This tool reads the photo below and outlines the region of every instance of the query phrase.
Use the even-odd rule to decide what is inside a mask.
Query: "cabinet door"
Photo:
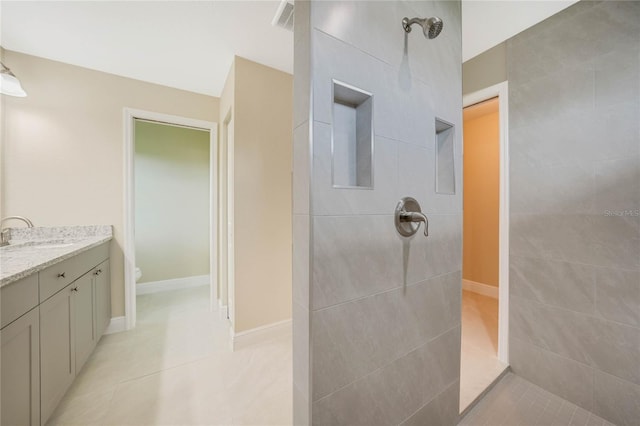
[[[75,325],[74,304],[75,284],[72,283],[40,305],[40,338],[41,380],[41,410],[42,424],[46,423],[75,377]]]
[[[111,319],[111,297],[109,260],[106,260],[93,270],[94,283],[95,305],[95,318],[97,341],[101,337],[109,324]]]
[[[74,297],[75,319],[75,363],[77,375],[94,349],[97,342],[94,321],[94,298],[93,271],[90,271],[71,284],[72,289],[75,293]]]
[[[0,425],[40,425],[40,368],[39,327],[39,308],[36,307],[0,331],[1,349],[0,357],[1,361],[1,414]]]

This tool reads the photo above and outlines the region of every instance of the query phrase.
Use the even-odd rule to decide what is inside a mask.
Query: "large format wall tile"
[[[595,312],[595,272],[596,268],[588,265],[563,262],[547,259],[532,258],[516,256],[510,256],[510,275],[509,286],[511,294],[517,296],[556,306],[562,307],[572,310],[591,314]]]
[[[314,312],[313,317],[315,338],[313,344],[313,399],[318,399],[373,371],[392,360],[404,355],[422,344],[456,325],[460,323],[460,286],[461,276],[459,272],[445,275],[423,282]]]
[[[305,122],[293,130],[293,180],[292,184],[293,210],[293,214],[309,214],[310,202],[310,174],[311,166],[309,136],[309,122]]]
[[[614,268],[631,269],[640,269],[640,216],[613,216],[597,215],[529,214],[511,213],[510,247],[511,255],[542,258]]]
[[[392,425],[399,424],[453,383],[457,383],[460,365],[459,357],[451,355],[451,348],[460,340],[460,328],[457,326],[402,357],[398,358],[385,366],[323,398],[313,403],[313,423],[320,425]],[[457,421],[457,393],[449,403],[455,403]],[[444,409],[442,415],[451,416],[451,410]]]
[[[313,257],[312,310],[318,309],[357,298],[371,295],[400,286],[402,282],[402,254],[398,249],[400,242],[393,223],[393,216],[364,215],[360,216],[314,216]]]
[[[406,143],[398,143],[398,188],[396,196],[398,200],[405,196],[411,196],[417,200],[426,214],[449,214],[462,212],[462,167],[454,168],[455,182],[455,194],[435,194],[436,154],[435,141],[428,141],[428,145],[424,147]],[[455,165],[462,165],[462,160],[456,156],[461,154],[460,150],[455,149]],[[461,129],[454,129],[455,133]]]
[[[633,326],[640,327],[640,270],[625,270],[617,269],[597,268],[595,273],[596,283],[596,291],[595,296],[597,313],[602,317],[608,319]]]
[[[623,426],[632,426],[637,425],[638,419],[640,419],[640,386],[596,370],[594,383],[595,391],[595,405],[594,412],[604,418]]]
[[[640,370],[637,363],[640,358],[640,329],[586,315],[557,308],[513,296],[510,299],[510,338],[517,338],[550,351],[635,383],[640,385]]]
[[[310,247],[310,216],[294,214],[292,219],[293,231],[293,251],[292,258],[293,262],[292,273],[292,298],[294,302],[309,307],[309,302],[310,298],[309,294],[310,276],[309,251]]]
[[[510,175],[513,179],[519,175],[523,166],[534,167],[556,167],[566,165],[580,165],[585,168],[595,161],[613,160],[640,154],[640,145],[637,140],[640,129],[640,122],[637,118],[640,113],[640,102],[628,102],[600,108],[595,110],[579,111],[570,119],[548,115],[536,122],[527,119],[520,127],[510,123]],[[528,187],[512,186],[511,190],[523,190],[526,194]],[[536,176],[531,176],[532,182],[536,182]]]
[[[514,373],[588,410],[593,410],[593,369],[586,365],[557,355],[530,344],[518,338],[512,337],[510,341],[510,351],[511,367]]]
[[[573,65],[570,67],[561,69],[550,75],[518,85],[511,85],[509,89],[509,125],[516,128],[525,125],[533,123],[537,124],[552,117],[556,120],[565,120],[574,119],[594,110],[594,72],[593,68],[580,65]]]
[[[459,365],[460,345],[462,186],[461,6],[459,1],[381,2],[313,1],[302,6],[303,22],[295,30],[307,32],[295,40],[303,62],[296,68],[308,73],[294,85],[301,94],[295,105],[312,104],[307,111],[298,111],[296,121],[299,145],[294,161],[313,160],[295,171],[301,178],[294,190],[303,206],[296,206],[297,217],[294,221],[294,249],[307,241],[310,247],[295,256],[294,282],[302,282],[310,274],[309,287],[295,290],[294,341],[305,342],[304,330],[308,327],[309,351],[294,357],[295,418],[302,424],[400,424],[414,414],[414,423],[430,417],[441,426],[455,425],[458,413]],[[373,189],[333,188],[332,140],[333,110],[332,88],[334,79],[372,93],[374,146]],[[435,194],[435,117],[454,124],[456,195]],[[398,200],[406,195],[418,199],[430,222],[429,237],[422,236],[423,228],[412,238],[401,238],[395,228],[393,215]],[[426,40],[418,30],[407,36],[401,26],[403,16],[437,15],[445,20],[445,29],[436,40]],[[305,118],[308,113],[311,131],[305,143]],[[307,171],[311,171],[311,181],[306,185]],[[308,200],[303,189],[309,188]]]
[[[437,396],[422,407],[408,419],[401,424],[403,426],[435,426],[456,424],[458,420],[456,412],[458,410],[459,390],[460,382],[454,382]]]
[[[306,307],[298,303],[294,302],[292,312],[293,323],[292,332],[293,358],[293,383],[299,392],[301,397],[308,401],[310,389],[310,365],[309,361],[310,355],[310,335],[309,331],[310,323],[310,314]]]
[[[593,210],[595,214],[615,215],[618,214],[636,214],[633,212],[640,212],[640,156],[636,155],[620,159],[601,161],[594,164],[593,173],[595,197]]]
[[[640,416],[637,402],[640,379],[640,222],[640,72],[640,3],[619,1],[581,1],[507,41],[507,64],[510,95],[510,181],[511,185],[510,270],[510,360],[515,372],[618,424],[635,424]]]
[[[294,71],[293,90],[294,94],[293,105],[293,127],[296,128],[306,121],[310,121],[311,111],[311,7],[311,3],[307,1],[303,2],[299,2],[298,7],[294,9],[294,18],[295,22],[294,33]]]
[[[593,170],[591,164],[577,164],[552,166],[523,164],[518,166],[517,173],[514,173],[510,182],[513,189],[510,194],[510,208],[512,213],[535,213],[578,214],[592,211],[594,200]]]
[[[607,106],[636,101],[640,95],[640,81],[637,77],[640,73],[640,45],[636,39],[632,46],[619,46],[614,50],[596,59],[595,66],[595,104],[598,109]]]
[[[375,134],[384,137],[424,146],[435,125],[428,117],[434,117],[432,102],[433,98],[430,88],[426,84],[409,78],[406,88],[398,84],[398,72],[387,64],[342,41],[333,38],[322,32],[316,30],[314,34],[317,46],[314,50],[316,66],[314,80],[314,121],[332,124],[332,80],[335,79],[369,92],[373,94],[373,120]]]

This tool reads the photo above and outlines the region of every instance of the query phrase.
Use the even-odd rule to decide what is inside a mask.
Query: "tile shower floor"
[[[208,287],[197,288],[138,296],[138,324],[135,330],[103,336],[94,353],[82,370],[47,424],[84,425],[157,425],[161,424],[288,425],[292,424],[292,352],[290,335],[261,344],[231,352],[228,341],[229,329],[226,322],[208,310]]]
[[[472,402],[508,367],[497,359],[498,313],[498,300],[493,298],[466,291],[463,291],[462,302],[462,326],[460,398],[460,413]]]
[[[460,422],[458,426],[533,426],[537,425],[548,426],[615,426],[599,417],[559,397],[552,394],[512,373],[507,373]]]

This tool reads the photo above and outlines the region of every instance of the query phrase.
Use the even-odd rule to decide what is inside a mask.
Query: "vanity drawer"
[[[39,301],[41,302],[47,299],[109,257],[109,243],[106,243],[63,261],[41,271],[39,279]]]
[[[0,324],[0,328],[3,328],[39,304],[38,294],[38,274],[35,273],[27,277],[2,287],[0,291],[1,315]]]

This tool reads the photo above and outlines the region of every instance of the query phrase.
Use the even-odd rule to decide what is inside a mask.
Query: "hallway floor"
[[[483,425],[500,426],[532,426],[536,425],[551,426],[614,426],[611,423],[545,390],[512,373],[507,373],[460,422],[458,426],[479,426]]]
[[[467,291],[463,291],[462,302],[462,327],[460,395],[460,413],[472,402],[508,367],[497,359],[498,323],[498,300],[490,297]]]
[[[95,351],[56,410],[48,424],[81,425],[158,425],[162,424],[287,425],[292,424],[292,352],[290,335],[232,352],[229,347],[229,328],[226,321],[219,318],[217,313],[208,310],[208,287],[197,288],[138,296],[138,323],[135,330],[103,336]]]

